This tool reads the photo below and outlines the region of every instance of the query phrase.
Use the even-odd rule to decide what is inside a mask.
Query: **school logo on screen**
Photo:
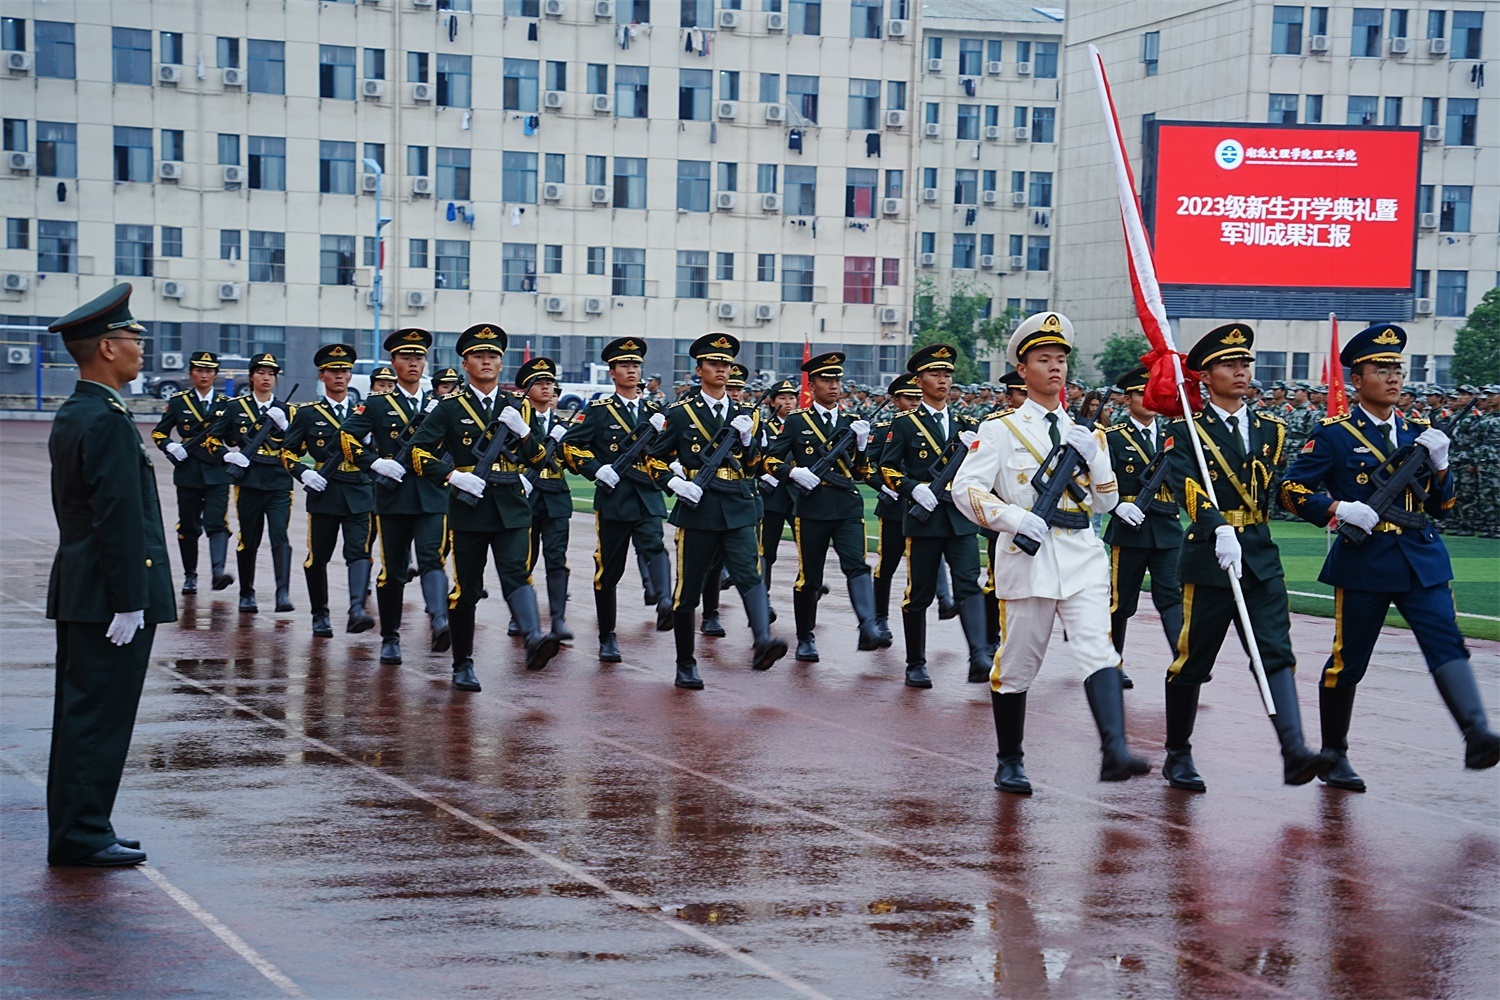
[[[1225,139],[1216,146],[1214,153],[1214,161],[1223,170],[1234,170],[1241,166],[1245,158],[1244,148],[1239,142],[1233,139]]]

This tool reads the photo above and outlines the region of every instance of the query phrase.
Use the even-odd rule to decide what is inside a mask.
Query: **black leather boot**
[[[275,612],[280,613],[287,613],[295,610],[290,597],[289,591],[292,560],[292,549],[289,543],[284,545],[272,546],[271,550],[276,583],[275,598]]]
[[[985,627],[986,643],[993,648],[998,648],[1000,640],[1000,628],[999,623],[1000,603],[996,593],[987,590],[983,594],[985,618]]]
[[[178,538],[183,570],[183,582],[181,590],[181,595],[192,595],[197,593],[197,576],[198,544],[197,539],[190,539]]]
[[[421,585],[425,608],[430,617],[432,634],[431,651],[435,653],[446,652],[452,644],[449,617],[448,583],[445,572],[439,569],[426,572],[421,577]]]
[[[452,686],[459,691],[478,692],[483,690],[474,670],[472,658],[467,657],[455,664],[452,677]]]
[[[240,592],[239,609],[240,613],[258,613],[258,607],[255,594],[255,553],[248,551],[237,551],[237,561],[239,572]]]
[[[656,630],[660,632],[673,631],[673,617],[674,595],[671,580],[671,566],[667,553],[661,552],[650,560],[648,569],[656,599],[657,618],[656,623]]]
[[[1162,768],[1162,775],[1172,787],[1193,792],[1206,792],[1206,784],[1198,773],[1191,754],[1191,738],[1194,728],[1201,686],[1197,684],[1175,683],[1168,681],[1165,685],[1166,727],[1166,759]]]
[[[525,636],[526,659],[525,668],[534,671],[543,669],[559,650],[560,642],[554,634],[541,632],[538,606],[535,591],[530,585],[525,585],[512,592],[507,601],[513,617]]]
[[[872,586],[875,605],[876,625],[886,639],[894,641],[889,625],[889,611],[892,582],[890,577],[883,578],[872,574]]]
[[[599,632],[599,658],[600,662],[617,663],[622,661],[615,634],[616,620],[616,590],[593,590],[596,607],[596,616]]]
[[[379,658],[379,663],[389,665],[399,665],[403,662],[402,657],[399,636],[382,637]]]
[[[763,564],[762,580],[767,592],[769,602],[769,595],[771,591],[772,581],[772,564],[763,559],[762,566]],[[771,623],[775,623],[778,619],[778,613],[773,604],[769,604],[769,619]]]
[[[327,565],[304,566],[304,575],[311,608],[312,630],[314,637],[331,638],[333,634],[328,603]],[[278,609],[281,602],[278,596]]]
[[[1323,751],[1335,753],[1337,759],[1333,768],[1327,774],[1320,776],[1323,782],[1333,787],[1354,792],[1366,792],[1366,785],[1362,778],[1353,770],[1347,759],[1347,735],[1351,720],[1356,687],[1332,688],[1319,685],[1319,703],[1322,744]]]
[[[348,563],[347,570],[350,600],[346,629],[346,633],[355,634],[370,630],[375,626],[375,621],[368,613],[366,606],[366,595],[368,591],[371,572],[371,561],[367,558]]]
[[[643,597],[645,606],[650,607],[659,603],[663,595],[657,591],[650,564],[646,557],[637,551],[635,554],[638,568],[643,584]]]
[[[872,579],[870,573],[863,573],[847,580],[847,587],[851,603],[859,624],[857,647],[861,652],[890,647],[892,638],[878,627],[875,614],[875,598]]]
[[[212,578],[212,589],[217,591],[226,589],[235,582],[235,578],[226,572],[226,561],[230,536],[227,532],[216,532],[208,535]]]
[[[1003,694],[992,692],[992,711],[997,739],[998,768],[993,783],[1002,791],[1022,795],[1031,795],[1033,790],[1023,766],[1023,743],[1027,693]]]
[[[819,662],[820,657],[815,641],[816,613],[817,597],[814,590],[793,591],[794,622],[797,641],[795,659],[800,662]]]
[[[523,635],[522,629],[513,616],[508,619],[506,633],[508,637],[519,637]]]
[[[546,578],[549,600],[549,613],[551,621],[551,631],[562,642],[571,642],[574,638],[574,634],[567,624],[565,616],[568,593],[569,570],[565,568],[553,569],[548,567]]]
[[[1303,785],[1330,772],[1336,762],[1336,755],[1330,752],[1314,753],[1308,749],[1304,741],[1299,705],[1297,700],[1293,670],[1288,667],[1266,675],[1276,710],[1272,722],[1281,745],[1284,762],[1284,783],[1291,785]]]
[[[472,655],[475,631],[475,608],[458,605],[449,610],[449,618],[453,657],[453,687],[459,690],[478,692],[481,687],[474,670]]]
[[[705,686],[698,673],[694,652],[696,637],[693,609],[681,608],[674,613],[674,637],[676,668],[675,687],[692,690],[700,690]]]
[[[754,638],[752,668],[758,671],[767,670],[788,651],[786,641],[770,633],[769,601],[764,584],[760,583],[743,593],[744,606]]]
[[[380,654],[382,663],[398,664],[402,662],[400,658],[399,633],[402,617],[404,592],[402,587],[388,585],[376,587],[376,599],[382,645]],[[397,659],[391,660],[387,659],[388,652],[393,652]],[[394,646],[388,649],[389,644],[394,642]]]
[[[959,617],[968,648],[968,683],[988,683],[993,665],[994,651],[986,642],[985,614],[982,594],[977,594],[959,603]]]
[[[1445,703],[1464,736],[1466,745],[1465,766],[1471,769],[1484,769],[1496,766],[1500,759],[1500,737],[1490,729],[1482,698],[1468,659],[1457,659],[1445,663],[1433,672],[1433,678]]]
[[[1100,781],[1123,781],[1133,776],[1147,774],[1151,768],[1148,762],[1131,754],[1126,741],[1122,686],[1119,670],[1113,666],[1095,671],[1083,684],[1100,734],[1102,758],[1100,774]]]
[[[925,647],[926,641],[926,623],[925,612],[914,609],[906,609],[902,612],[906,653],[905,684],[910,687],[927,689],[932,687],[932,682],[926,670]]]

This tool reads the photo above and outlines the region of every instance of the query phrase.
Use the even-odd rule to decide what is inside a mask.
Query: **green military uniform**
[[[226,395],[211,388],[208,399],[201,398],[193,387],[173,395],[152,434],[153,443],[175,464],[173,479],[178,501],[179,518],[176,527],[184,574],[182,594],[197,593],[198,538],[206,529],[209,539],[213,590],[224,590],[235,581],[225,570],[229,536],[227,513],[230,477],[221,459],[225,448],[211,433],[231,401]],[[192,353],[189,368],[218,371],[218,356],[206,350]],[[175,430],[180,440],[174,449],[171,434]],[[186,451],[184,459],[175,454],[179,448]],[[192,448],[185,447],[190,442],[196,442]]]
[[[905,537],[903,531],[906,504],[899,495],[881,482],[876,482],[877,490],[876,514],[877,518],[877,562],[872,574],[877,626],[884,631],[889,631],[889,604],[893,577],[905,554]],[[871,464],[878,470],[891,434],[893,418],[874,424],[869,452]],[[919,400],[922,392],[910,374],[903,374],[890,383],[890,395]]]
[[[269,531],[275,584],[275,610],[279,613],[294,611],[289,590],[292,554],[288,536],[292,483],[281,458],[285,431],[275,424],[273,411],[278,411],[286,418],[288,428],[297,408],[274,396],[262,406],[252,393],[237,398],[227,407],[214,435],[229,445],[240,446],[242,456],[249,464],[238,477],[235,493],[239,535],[237,554],[240,591],[239,611],[250,614],[259,611],[255,595],[256,559],[263,535]],[[271,353],[264,353],[251,358],[250,371],[263,367],[279,373],[282,368]],[[267,433],[252,454],[243,453],[264,429]]]
[[[567,429],[568,414],[559,413],[555,407],[545,412],[533,410],[532,421],[537,440],[552,454],[526,474],[533,487],[529,498],[533,512],[528,559],[528,574],[534,571],[540,554],[546,558],[546,577],[552,633],[562,641],[571,641],[574,637],[565,617],[570,574],[567,559],[572,511],[572,501],[559,444]],[[523,395],[539,380],[556,381],[557,367],[552,358],[536,357],[524,364],[518,372],[516,382]]]
[[[769,595],[773,567],[779,556],[779,547],[785,527],[794,515],[796,499],[794,486],[784,476],[768,472],[762,477],[760,491],[763,505],[761,535],[763,579]],[[765,427],[769,438],[774,441],[781,435],[786,419],[772,415],[766,418]],[[799,393],[798,385],[790,380],[784,380],[775,387],[771,400],[788,393],[795,396]],[[774,608],[771,619],[775,620]]]
[[[657,483],[678,495],[670,520],[677,529],[678,571],[673,610],[678,687],[701,689],[694,653],[696,631],[694,618],[709,568],[722,550],[724,563],[741,594],[754,638],[752,668],[762,671],[786,654],[786,642],[770,634],[769,603],[760,570],[759,500],[753,485],[763,436],[758,413],[727,398],[712,400],[706,389],[693,398],[667,408],[665,424],[648,449],[648,472]],[[740,346],[737,339],[725,333],[711,333],[697,339],[689,349],[701,368],[712,362],[731,363]],[[706,461],[720,454],[723,462],[709,475],[703,474]],[[672,462],[680,463],[684,475],[672,471]]]
[[[725,567],[724,554],[721,549],[715,555],[706,572],[701,597],[702,611],[701,634],[713,637],[724,637],[728,634],[719,617],[722,589],[733,584]],[[744,396],[749,374],[748,367],[735,362],[731,367],[726,387],[729,400],[741,403],[748,403]],[[765,505],[762,487],[766,484],[757,477],[747,475],[756,504],[756,520],[763,526]],[[762,448],[758,461],[758,469],[749,471],[764,472],[766,449]],[[776,613],[773,606],[770,611],[770,621],[776,621]],[[767,592],[769,604],[769,582],[763,579]]]
[[[528,574],[529,536],[533,516],[522,472],[542,458],[544,448],[531,431],[531,406],[525,399],[496,388],[488,398],[472,385],[442,398],[413,437],[408,462],[417,475],[434,482],[444,482],[474,499],[470,504],[455,494],[450,501],[449,517],[457,588],[449,613],[455,687],[461,690],[481,690],[473,666],[476,608],[482,592],[488,556],[493,553],[502,593],[518,626],[526,638],[526,669],[542,670],[559,649],[558,637],[541,631],[537,600]],[[477,352],[504,352],[508,337],[498,324],[480,323],[462,332],[455,346],[460,357]],[[476,475],[476,452],[489,448],[497,434],[505,443],[487,475]],[[513,423],[525,428],[524,437],[513,427]]]
[[[56,622],[56,683],[47,786],[48,863],[106,866],[134,864],[147,860],[136,841],[122,846],[110,817],[125,764],[156,625],[177,620],[170,568],[153,468],[134,423],[116,387],[82,379],[56,412],[49,437],[52,502],[59,540],[48,587],[46,617]],[[129,313],[130,284],[121,284],[49,326],[67,344],[103,336],[126,341],[145,332]]]

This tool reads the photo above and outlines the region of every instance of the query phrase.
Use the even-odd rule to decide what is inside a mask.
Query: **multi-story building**
[[[385,225],[380,328],[419,325],[437,331],[441,364],[458,332],[475,321],[499,321],[517,343],[558,357],[565,371],[578,372],[606,340],[630,333],[648,339],[651,370],[685,376],[688,343],[708,328],[735,332],[752,367],[785,375],[797,370],[804,348],[847,350],[851,375],[870,382],[903,369],[911,296],[921,13],[910,0],[688,0],[365,0],[358,2],[166,0],[132,5],[4,0],[1,85],[6,163],[0,174],[7,240],[0,254],[0,323],[42,323],[121,279],[136,284],[135,312],[152,324],[156,361],[201,347],[239,356],[270,349],[306,377],[317,344],[350,339],[365,358],[375,356],[376,190]]]
[[[1064,184],[1059,185],[1056,299],[1074,321],[1085,352],[1096,350],[1111,332],[1140,329],[1134,318],[1106,137],[1086,46],[1097,45],[1104,59],[1129,153],[1139,166],[1142,129],[1149,119],[1424,127],[1414,291],[1393,315],[1341,315],[1355,329],[1369,321],[1400,319],[1410,334],[1410,373],[1413,380],[1446,382],[1455,333],[1486,291],[1495,286],[1500,254],[1500,99],[1484,88],[1484,65],[1500,56],[1494,5],[1477,0],[1446,0],[1388,7],[1371,0],[1329,0],[1317,6],[1246,0],[1206,3],[1171,0],[1129,4],[1078,0],[1068,5],[1062,138]],[[1262,320],[1257,325],[1258,377],[1319,380],[1327,350],[1326,321]],[[1179,339],[1188,343],[1217,323],[1254,315],[1183,319]]]

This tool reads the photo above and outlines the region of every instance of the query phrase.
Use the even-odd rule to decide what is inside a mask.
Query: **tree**
[[[957,348],[959,355],[955,365],[954,382],[964,383],[984,381],[984,372],[976,358],[1002,350],[1019,317],[1015,309],[1007,309],[997,316],[983,317],[990,298],[976,291],[972,284],[962,279],[955,279],[946,297],[941,297],[933,279],[922,277],[916,282],[913,351],[934,343],[949,343]]]
[[[1110,335],[1106,341],[1102,350],[1094,355],[1094,363],[1102,375],[1107,385],[1114,385],[1121,376],[1132,369],[1141,366],[1140,358],[1148,353],[1151,348],[1143,334],[1127,334],[1118,332]]]
[[[1468,317],[1467,323],[1457,334],[1449,376],[1454,382],[1484,384],[1500,382],[1500,286],[1489,290]]]

